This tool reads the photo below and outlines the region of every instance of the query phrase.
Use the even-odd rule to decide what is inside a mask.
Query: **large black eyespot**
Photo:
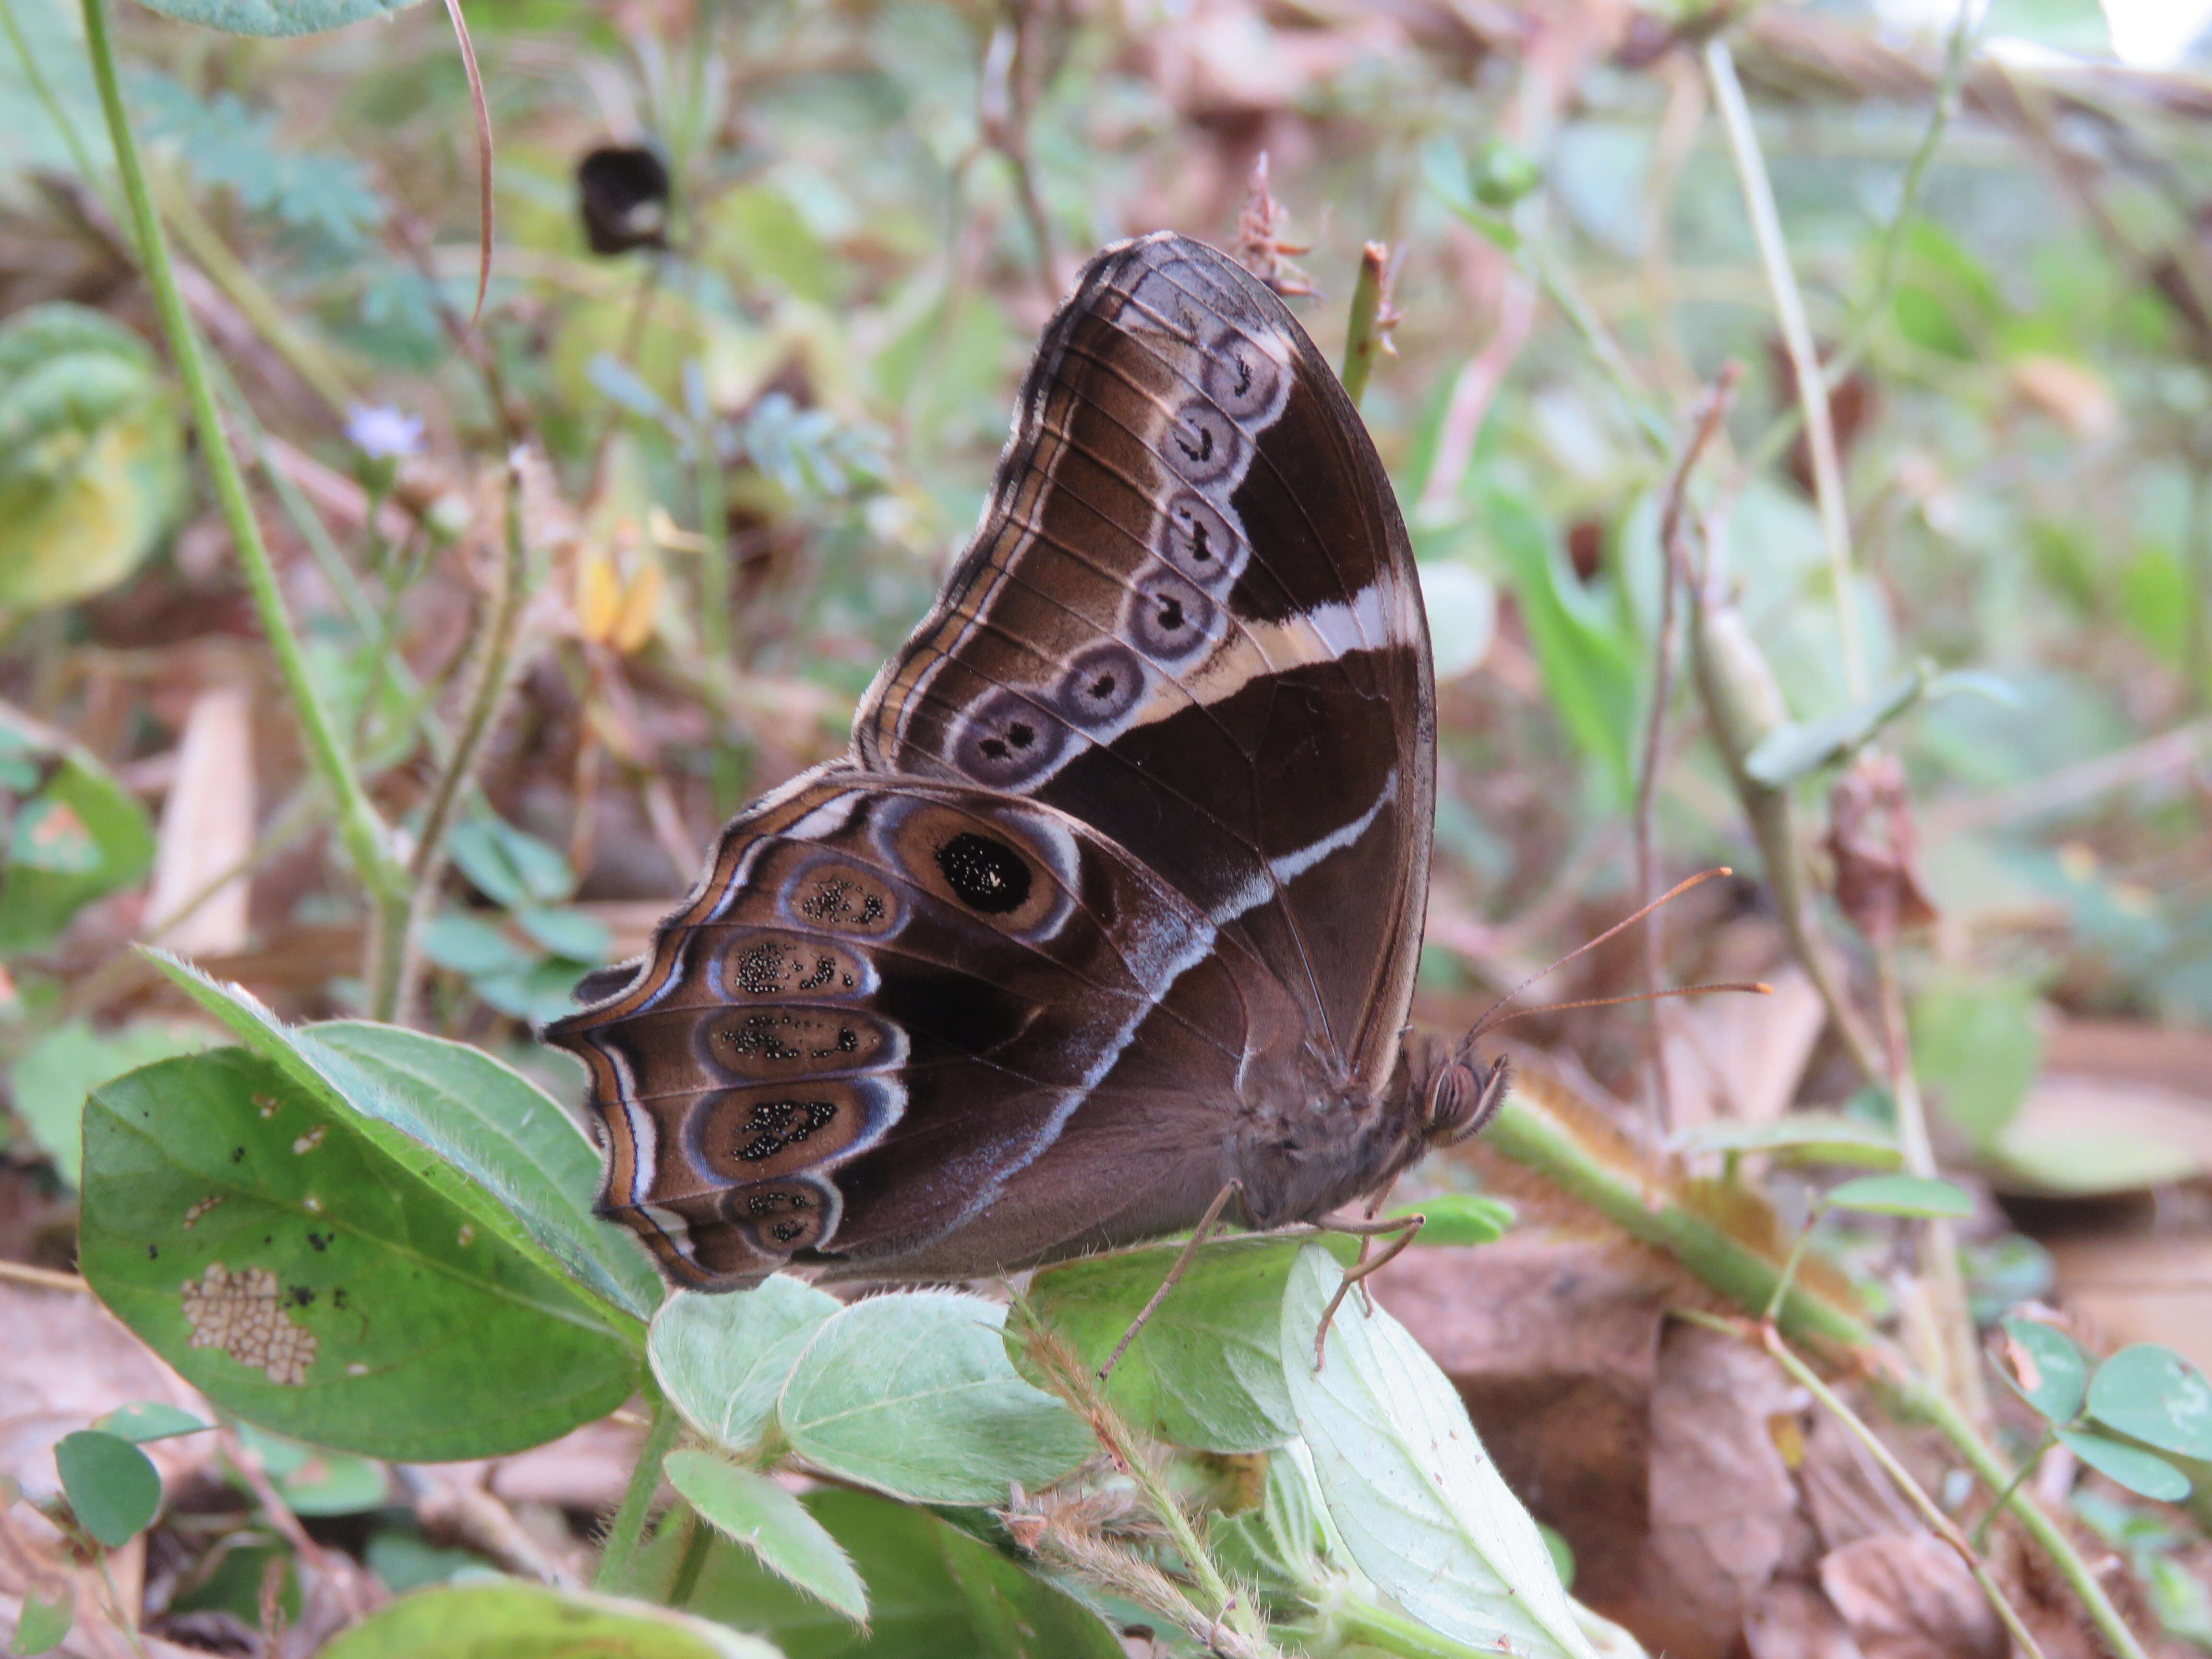
[[[1140,660],[1127,646],[1109,640],[1082,651],[1070,663],[1061,682],[1060,704],[1079,726],[1095,731],[1116,720],[1135,706],[1145,688],[1145,674]]]
[[[963,832],[951,838],[936,853],[937,864],[955,894],[969,907],[986,915],[1003,915],[1021,908],[1031,891],[1032,876],[1026,862],[1006,843],[980,833]]]

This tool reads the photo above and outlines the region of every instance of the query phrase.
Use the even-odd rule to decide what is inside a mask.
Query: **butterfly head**
[[[1480,1132],[1494,1116],[1511,1088],[1511,1064],[1503,1057],[1486,1066],[1474,1054],[1471,1040],[1460,1047],[1436,1073],[1428,1088],[1423,1127],[1423,1141],[1431,1147],[1447,1147],[1457,1145]]]

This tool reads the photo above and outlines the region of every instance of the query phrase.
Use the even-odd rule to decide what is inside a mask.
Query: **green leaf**
[[[2087,1358],[2068,1336],[2050,1325],[2021,1316],[2002,1320],[2002,1328],[2008,1340],[2011,1377],[2022,1396],[2055,1425],[2069,1423],[2081,1411],[2088,1375]]]
[[[1720,1120],[1686,1132],[1678,1139],[1680,1149],[1691,1152],[1764,1152],[1790,1164],[1842,1165],[1893,1170],[1902,1163],[1902,1152],[1890,1130],[1841,1113],[1810,1110],[1791,1112],[1772,1121]]]
[[[1109,1380],[1107,1397],[1134,1427],[1176,1445],[1223,1453],[1257,1452],[1283,1444],[1297,1430],[1279,1358],[1281,1299],[1298,1246],[1283,1240],[1230,1238],[1209,1243],[1135,1338]],[[1181,1244],[1104,1254],[1042,1270],[1034,1276],[1029,1294],[1032,1309],[1096,1371],[1105,1361],[1181,1253]]]
[[[234,33],[264,37],[297,36],[327,31],[403,10],[416,0],[140,0],[149,9],[179,21]]]
[[[670,1484],[720,1533],[751,1551],[763,1564],[779,1577],[861,1625],[867,1620],[866,1589],[841,1546],[801,1504],[795,1495],[765,1475],[737,1466],[717,1455],[680,1449],[665,1458],[665,1471]]]
[[[55,1448],[55,1458],[64,1492],[78,1522],[91,1536],[109,1548],[120,1547],[151,1522],[161,1501],[161,1479],[149,1457],[129,1440],[96,1429],[67,1434]]]
[[[766,1571],[748,1551],[712,1537],[689,1607],[694,1612],[764,1634],[796,1659],[1121,1659],[1120,1641],[1098,1617],[1056,1588],[925,1510],[862,1492],[825,1488],[806,1493],[799,1502],[837,1541],[867,1585],[872,1611],[867,1631]],[[643,1553],[639,1568],[644,1582],[668,1583],[682,1546],[682,1528],[663,1526]]]
[[[146,1067],[103,1087],[88,1106],[81,1263],[96,1293],[147,1343],[224,1410],[283,1433],[373,1456],[416,1462],[490,1456],[536,1446],[614,1408],[635,1389],[639,1366],[619,1317],[447,1196],[459,1177],[441,1155],[387,1129],[388,1148],[368,1132],[380,1125],[332,1105],[271,1062],[233,1048]]]
[[[93,1427],[137,1444],[207,1431],[215,1426],[190,1413],[164,1402],[147,1401],[123,1406],[95,1420]]]
[[[135,798],[87,751],[15,724],[0,713],[0,735],[15,738],[18,748],[38,760],[45,781],[39,794],[18,813],[8,848],[0,856],[0,957],[42,947],[54,940],[84,904],[141,882],[151,866],[155,843],[150,819]],[[73,849],[66,860],[48,858],[58,840]]]
[[[2139,1344],[2121,1350],[2100,1366],[2090,1383],[2087,1398],[2090,1415],[2105,1425],[2155,1447],[2192,1459],[2212,1461],[2212,1382],[2179,1353],[2158,1345]]]
[[[2177,1502],[2189,1495],[2191,1483],[2180,1471],[2152,1453],[2089,1431],[2060,1428],[2056,1437],[2084,1462],[2130,1491],[2159,1501]]]
[[[1392,1209],[1385,1218],[1394,1219],[1419,1213],[1426,1218],[1416,1238],[1420,1245],[1471,1247],[1493,1243],[1509,1231],[1518,1218],[1513,1206],[1504,1200],[1472,1194],[1452,1193],[1438,1194]]]
[[[612,952],[611,935],[605,923],[586,912],[567,908],[523,907],[513,913],[517,925],[543,949],[568,961],[594,967],[607,963]]]
[[[647,1354],[656,1379],[676,1408],[695,1429],[732,1450],[743,1453],[756,1449],[773,1422],[776,1402],[800,1354],[821,1327],[842,1305],[835,1297],[787,1275],[775,1274],[750,1291],[723,1294],[682,1291],[672,1296],[654,1316],[648,1334]]]
[[[18,1626],[8,1651],[13,1656],[40,1656],[58,1646],[72,1627],[75,1604],[73,1589],[66,1583],[49,1594],[33,1589],[23,1597]]]
[[[549,1654],[574,1659],[782,1659],[771,1644],[698,1618],[641,1602],[512,1580],[436,1588],[404,1596],[342,1632],[318,1652],[318,1659],[543,1659]]]
[[[553,846],[495,817],[483,817],[456,826],[447,841],[453,864],[488,898],[507,908],[556,904],[569,897],[576,880],[564,857]]]
[[[1281,1328],[1282,1364],[1302,1435],[1309,1446],[1327,1508],[1353,1561],[1381,1589],[1429,1627],[1462,1641],[1541,1659],[1564,1655],[1593,1658],[1536,1525],[1486,1457],[1454,1387],[1400,1324],[1381,1308],[1364,1312],[1358,1297],[1346,1297],[1328,1334],[1326,1364],[1314,1370],[1315,1339],[1325,1306],[1342,1282],[1342,1271],[1325,1250],[1310,1245],[1300,1252],[1285,1297]]]
[[[66,604],[111,588],[128,578],[166,536],[186,503],[183,422],[156,358],[135,332],[102,314],[62,301],[22,309],[0,326],[0,610],[27,610]]]
[[[157,951],[145,953],[185,993],[331,1110],[349,1115],[373,1143],[392,1157],[416,1164],[424,1147],[439,1155],[424,1176],[445,1199],[556,1277],[571,1277],[601,1299],[626,1340],[642,1340],[641,1324],[665,1292],[658,1274],[627,1231],[592,1215],[588,1205],[599,1179],[600,1159],[574,1121],[533,1083],[479,1049],[397,1028],[362,1022],[334,1022],[302,1029],[285,1027],[255,999]]]
[[[1917,668],[1878,690],[1865,702],[1810,721],[1790,721],[1763,736],[1744,760],[1745,771],[1756,781],[1771,788],[1781,789],[1828,767],[1840,763],[1918,700],[1929,684],[1929,674]]]
[[[240,1438],[258,1455],[280,1496],[297,1514],[317,1516],[356,1514],[380,1508],[391,1501],[391,1484],[383,1464],[350,1453],[329,1450],[247,1425],[240,1425]]]
[[[2018,1112],[2039,1069],[2043,1043],[2037,997],[2025,982],[1954,979],[1923,987],[1912,998],[1909,1016],[1914,1063],[1929,1095],[1978,1150],[1990,1151]]]
[[[44,1033],[10,1067],[9,1079],[15,1110],[71,1188],[81,1183],[82,1110],[88,1094],[102,1084],[155,1060],[203,1051],[212,1039],[204,1027],[142,1022],[105,1032],[96,1031],[88,1020],[73,1018]]]
[[[1504,492],[1493,492],[1485,504],[1482,523],[1504,562],[1553,709],[1584,752],[1599,763],[1617,801],[1625,805],[1632,794],[1632,745],[1641,693],[1641,653],[1630,635],[1614,622],[1570,569],[1549,529],[1529,507]]]
[[[1903,1174],[1890,1174],[1856,1177],[1827,1191],[1823,1201],[1827,1207],[1906,1217],[1963,1218],[1972,1213],[1972,1196],[1950,1182]]]
[[[1001,1337],[1005,1308],[974,1296],[946,1291],[877,1296],[844,1307],[825,1322],[805,1347],[777,1406],[781,1426],[796,1452],[825,1471],[915,1502],[977,1505],[1003,1503],[1012,1483],[1039,1487],[1067,1473],[1097,1449],[1089,1431],[1060,1401],[1020,1378],[1008,1360]]]
[[[424,955],[438,966],[471,976],[526,971],[535,958],[489,921],[468,911],[447,911],[430,920],[418,935]]]

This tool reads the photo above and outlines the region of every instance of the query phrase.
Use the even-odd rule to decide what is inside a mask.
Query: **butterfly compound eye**
[[[974,832],[962,832],[945,842],[936,852],[937,865],[956,896],[969,907],[986,915],[1003,915],[1019,909],[1030,896],[1033,878],[1025,860],[1002,841]]]

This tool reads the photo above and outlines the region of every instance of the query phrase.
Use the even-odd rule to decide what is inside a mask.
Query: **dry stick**
[[[1855,704],[1865,701],[1869,687],[1856,611],[1850,535],[1839,459],[1826,389],[1755,130],[1726,40],[1716,34],[1703,50],[1708,76],[1740,179],[1741,192],[1774,301],[1778,322],[1790,358],[1811,453],[1818,512],[1831,568],[1848,695]]]
[[[131,213],[140,263],[186,393],[205,461],[257,612],[296,714],[313,768],[337,802],[343,839],[356,875],[380,908],[405,905],[404,876],[392,855],[385,827],[363,789],[336,726],[307,671],[305,653],[289,617],[240,469],[223,427],[201,345],[186,310],[120,91],[106,0],[82,0],[88,52]]]
[[[1037,248],[1040,284],[1048,308],[1056,308],[1063,295],[1048,218],[1039,194],[1029,155],[1029,125],[1031,110],[1026,73],[1032,9],[1025,0],[1010,0],[1011,16],[995,29],[987,52],[979,97],[981,132],[986,143],[999,153],[1010,169],[1024,217]]]
[[[1771,1323],[1759,1328],[1758,1340],[1766,1351],[1866,1448],[1936,1536],[1957,1553],[2000,1620],[2028,1659],[2045,1659],[2039,1644],[1954,1522],[1940,1509],[1869,1426],[1787,1344]],[[1752,1333],[1744,1322],[1717,1317],[1698,1310],[1677,1308],[1675,1316],[1710,1329],[1751,1340]]]
[[[494,188],[494,139],[485,88],[474,46],[462,11],[461,0],[446,0],[446,7],[454,31],[469,87],[477,129],[479,200],[479,261],[478,283],[471,327],[481,319],[492,268],[495,225]]]
[[[1667,481],[1657,540],[1661,558],[1661,606],[1654,684],[1635,801],[1633,826],[1638,903],[1648,906],[1657,897],[1654,818],[1666,714],[1672,696],[1677,641],[1676,587],[1689,574],[1683,539],[1688,483],[1698,462],[1722,426],[1742,370],[1733,360],[1725,364],[1705,398],[1690,436]],[[1645,988],[1656,999],[1647,1007],[1655,1131],[1662,1138],[1672,1133],[1672,1103],[1657,995],[1662,983],[1663,931],[1661,912],[1655,909],[1646,917],[1642,935]]]

